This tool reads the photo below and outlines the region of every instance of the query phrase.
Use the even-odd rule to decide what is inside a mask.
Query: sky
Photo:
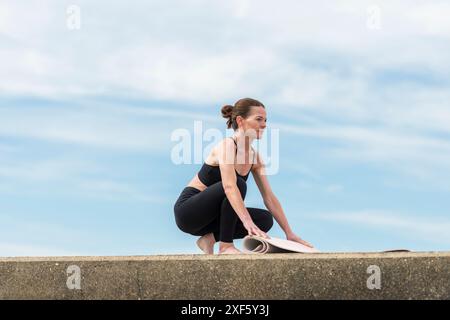
[[[201,151],[206,152],[209,143],[202,134],[210,128],[224,136],[232,135],[220,113],[222,106],[250,96],[265,103],[268,120],[264,139],[254,148],[268,147],[274,170],[267,178],[281,204],[293,231],[323,252],[362,252],[403,248],[416,251],[442,251],[450,249],[450,60],[450,2],[398,0],[388,1],[249,1],[179,0],[159,1],[0,1],[0,256],[36,256],[198,254],[197,237],[181,232],[175,225],[173,206],[180,193],[200,168],[203,160],[180,164],[173,160],[174,134],[183,130],[201,141]],[[249,176],[246,206],[265,208],[253,178]],[[268,235],[284,238],[284,233],[276,223]],[[196,136],[195,128],[200,124],[203,131]],[[270,141],[277,133],[276,148]]]

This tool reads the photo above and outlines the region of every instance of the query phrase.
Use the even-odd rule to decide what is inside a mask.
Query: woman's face
[[[266,128],[266,122],[267,120],[265,108],[260,106],[255,106],[251,108],[250,115],[246,119],[240,118],[242,119],[240,128],[241,127],[247,135],[257,139],[261,138],[265,128]]]

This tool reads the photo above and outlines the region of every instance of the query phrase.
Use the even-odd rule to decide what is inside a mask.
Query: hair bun
[[[221,112],[223,117],[226,118],[231,118],[233,109],[233,106],[229,105],[226,105],[222,107]]]
[[[231,128],[232,126],[233,121],[232,116],[233,111],[234,107],[230,105],[226,105],[222,107],[221,111],[223,118],[224,118],[228,119],[226,125],[227,123],[227,128]]]

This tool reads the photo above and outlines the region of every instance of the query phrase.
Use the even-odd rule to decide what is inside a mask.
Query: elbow
[[[235,194],[245,194],[246,190],[246,182],[241,178],[236,179],[238,180],[230,181],[223,181],[222,184],[226,195]]]
[[[237,186],[232,184],[225,184],[224,186],[223,184],[224,192],[227,196],[228,195],[232,193],[236,192]]]
[[[275,202],[275,198],[272,196],[269,196],[265,197],[263,201],[265,206],[267,207],[271,207],[274,203]]]

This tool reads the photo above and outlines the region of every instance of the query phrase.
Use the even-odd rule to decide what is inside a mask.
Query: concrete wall
[[[0,299],[450,299],[450,252],[431,253],[398,253],[284,254],[216,256],[198,255],[89,257],[0,258]]]

